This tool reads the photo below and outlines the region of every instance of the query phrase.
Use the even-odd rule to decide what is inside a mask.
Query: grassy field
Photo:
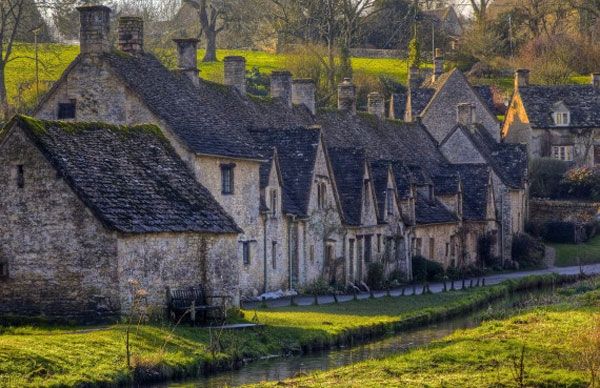
[[[453,315],[464,313],[513,289],[538,285],[542,281],[547,283],[554,282],[554,277],[524,279],[495,286],[451,293],[349,302],[344,304],[250,311],[244,311],[246,319],[264,324],[263,329],[221,333],[198,328],[158,326],[147,325],[136,328],[132,337],[133,371],[126,367],[124,325],[94,328],[0,327],[0,387],[11,387],[51,385],[71,385],[91,383],[126,383],[135,378],[139,381],[197,375],[204,370],[217,367],[229,367],[241,358],[257,358],[261,356],[312,350],[379,336],[405,328],[421,325]]]
[[[556,249],[556,256],[557,254],[555,265],[559,267],[575,266],[578,265],[578,257],[580,260],[581,264],[585,264],[600,263],[600,236],[597,236],[585,244],[552,244],[551,246]]]
[[[590,370],[595,369],[597,374],[600,368],[600,284],[597,280],[579,285],[568,290],[568,294],[551,301],[559,305],[536,309],[504,320],[492,320],[475,329],[461,330],[424,348],[390,358],[369,361],[288,381],[259,386],[312,387],[426,387],[579,387],[599,386],[600,376],[596,375],[595,385],[591,384],[592,378]]]

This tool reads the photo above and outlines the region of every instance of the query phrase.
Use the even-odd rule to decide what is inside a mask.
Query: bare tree
[[[470,0],[471,6],[472,6],[475,19],[479,24],[485,24],[487,17],[488,9],[493,0]]]
[[[184,3],[191,5],[197,12],[202,33],[206,40],[206,51],[202,62],[213,62],[217,61],[216,53],[217,45],[217,35],[226,28],[227,20],[232,4],[224,0],[184,0]]]

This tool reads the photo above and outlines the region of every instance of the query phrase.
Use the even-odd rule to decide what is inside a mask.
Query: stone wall
[[[117,252],[117,237],[103,227],[63,180],[57,177],[57,173],[20,129],[10,133],[0,146],[0,185],[2,192],[0,199],[0,260],[7,261],[9,268],[9,279],[0,279],[0,314],[10,314],[34,316],[91,322],[118,314],[121,307],[118,293]],[[17,182],[18,166],[23,168],[23,188],[19,187]]]
[[[420,255],[430,260],[436,261],[446,267],[450,266],[453,260],[458,263],[460,249],[459,248],[459,238],[457,237],[453,240],[451,236],[458,236],[459,230],[459,223],[450,223],[452,224],[416,225],[414,237],[421,240],[421,250]],[[455,243],[455,256],[452,255],[451,244]],[[420,252],[413,252],[418,255]],[[430,254],[433,250],[433,255]]]
[[[530,222],[538,224],[543,224],[547,222],[554,222],[558,221],[565,222],[588,223],[596,220],[600,213],[600,203],[594,202],[566,201],[558,201],[534,199],[530,201]]]
[[[161,233],[157,234],[120,236],[118,243],[118,261],[119,289],[122,307],[125,312],[130,308],[133,296],[130,280],[137,281],[147,294],[143,301],[149,308],[150,315],[158,317],[164,316],[166,305],[166,287],[173,289],[202,285],[207,294],[229,296],[228,306],[239,306],[239,286],[237,276],[239,272],[239,262],[237,256],[237,235],[216,235],[192,233]],[[217,299],[210,303],[220,304],[223,300]]]

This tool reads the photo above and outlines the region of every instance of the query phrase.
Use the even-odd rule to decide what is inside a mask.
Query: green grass
[[[584,365],[585,355],[596,357],[596,369],[600,364],[600,316],[598,308],[600,304],[600,282],[596,281],[582,283],[571,291],[575,295],[561,297],[556,306],[534,309],[506,319],[489,321],[475,329],[461,330],[424,348],[414,350],[407,353],[379,360],[372,360],[283,382],[259,385],[262,386],[313,387],[423,387],[509,387],[518,386],[515,365],[519,365],[520,352],[525,349],[523,366],[525,387],[587,387],[592,380]]]
[[[559,267],[575,266],[578,265],[578,257],[580,260],[581,264],[585,264],[600,263],[600,236],[596,236],[588,242],[584,244],[550,244],[556,251],[556,260],[555,265]]]
[[[174,330],[168,326],[150,325],[140,327],[138,333],[132,337],[133,351],[141,361],[137,379],[195,376],[203,370],[218,367],[229,367],[237,360],[275,354],[306,351],[384,335],[390,332],[421,325],[453,315],[465,313],[477,306],[503,295],[512,289],[537,286],[542,282],[554,282],[556,277],[536,277],[489,287],[441,294],[357,301],[344,304],[249,311],[244,312],[247,319],[257,321],[265,325],[261,329],[223,334],[219,342],[207,329],[180,327]],[[71,385],[89,383],[122,383],[130,381],[134,376],[126,367],[124,341],[124,325],[115,325],[93,331],[78,332],[76,328],[23,327],[0,329],[0,386],[12,387],[50,385]]]

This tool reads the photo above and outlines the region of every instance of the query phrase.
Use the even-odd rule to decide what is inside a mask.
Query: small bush
[[[597,169],[593,169],[585,167],[580,167],[571,169],[565,173],[561,182],[561,193],[564,197],[569,198],[593,200],[597,200],[600,199],[600,171]]]
[[[369,264],[368,268],[367,279],[367,283],[370,288],[378,290],[382,289],[384,284],[385,278],[384,271],[384,267],[382,263],[374,262]]]
[[[559,193],[561,192],[561,182],[565,173],[566,173],[571,165],[570,163],[550,158],[539,158],[531,161],[529,166],[530,176],[530,193],[532,197],[547,198],[555,198],[560,197]]]
[[[512,247],[512,257],[519,265],[519,269],[535,268],[539,268],[544,265],[545,251],[545,247],[540,241],[535,239],[530,236],[523,234],[514,237]]]
[[[444,279],[445,273],[442,265],[434,261],[429,260],[421,256],[414,256],[413,259],[413,276],[414,280],[418,282],[431,281],[441,281]]]
[[[545,241],[556,243],[576,243],[577,237],[577,225],[572,222],[548,222],[544,224],[542,235]]]
[[[447,276],[449,280],[458,280],[462,278],[462,272],[458,267],[453,265],[448,268],[446,272],[446,276]]]
[[[395,284],[397,285],[402,283],[406,281],[406,275],[403,271],[397,270],[393,270],[389,275],[387,280],[389,284]]]
[[[333,290],[328,283],[324,278],[321,277],[306,285],[302,291],[303,294],[310,295],[323,295],[328,294]]]

